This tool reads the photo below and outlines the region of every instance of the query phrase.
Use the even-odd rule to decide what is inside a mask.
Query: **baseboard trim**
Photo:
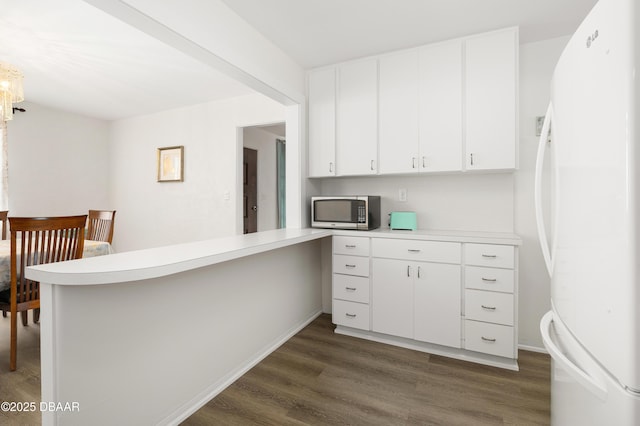
[[[180,407],[173,412],[162,421],[157,424],[162,425],[178,425],[201,408],[252,368],[318,317],[323,313],[321,309],[311,314],[311,316],[299,323],[277,338],[269,345],[259,351],[252,357],[248,359],[234,370],[224,377],[210,386],[191,400]]]
[[[519,344],[517,349],[541,353],[548,354],[548,352],[545,348],[527,345]]]

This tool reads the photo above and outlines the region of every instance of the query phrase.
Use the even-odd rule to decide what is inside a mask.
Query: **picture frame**
[[[157,153],[157,182],[184,182],[184,146],[173,146],[171,147],[166,147],[158,148]]]

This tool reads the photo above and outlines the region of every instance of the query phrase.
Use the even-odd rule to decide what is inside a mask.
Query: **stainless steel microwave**
[[[358,230],[369,230],[378,228],[380,225],[381,214],[380,205],[380,196],[317,196],[311,198],[311,226],[318,228],[349,229]]]

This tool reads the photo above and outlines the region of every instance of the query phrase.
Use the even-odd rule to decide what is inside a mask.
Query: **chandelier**
[[[23,86],[23,74],[14,66],[0,61],[0,117],[3,121],[7,121],[13,119],[13,104],[24,101]]]

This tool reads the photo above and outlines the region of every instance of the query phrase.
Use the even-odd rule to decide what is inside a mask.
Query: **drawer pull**
[[[345,313],[346,316],[350,318],[354,318],[358,315],[355,314]]]
[[[496,309],[496,307],[492,307],[483,305],[481,305],[482,308],[488,310],[495,311]]]
[[[345,247],[348,248],[356,248],[356,245],[354,245],[346,244]]]
[[[419,253],[422,251],[419,249],[408,249],[409,252],[414,253]]]
[[[482,336],[481,337],[481,338],[483,341],[492,343],[496,342],[496,339],[494,338],[489,338]]]
[[[354,264],[345,264],[345,267],[348,268],[354,268],[357,266]]]
[[[497,255],[494,255],[482,254],[482,257],[487,258],[497,258]]]
[[[482,279],[481,277],[482,281],[489,282],[495,282],[498,280],[494,278],[495,279],[491,279],[482,277]]]
[[[356,291],[356,288],[352,287],[346,287],[344,288],[348,291]]]

